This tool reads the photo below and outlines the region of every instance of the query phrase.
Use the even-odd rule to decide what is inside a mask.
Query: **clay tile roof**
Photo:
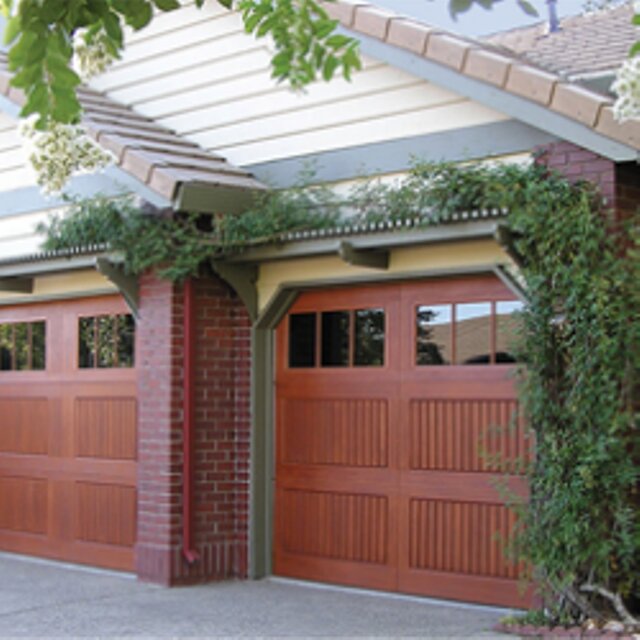
[[[179,204],[177,199],[182,189],[192,187],[211,192],[210,202],[212,210],[216,210],[216,192],[224,192],[222,210],[233,206],[228,204],[236,199],[228,195],[237,193],[239,206],[250,201],[250,193],[266,188],[248,172],[232,165],[219,155],[207,151],[127,107],[98,92],[83,86],[79,90],[79,98],[84,110],[83,123],[88,132],[101,146],[114,154],[116,165],[169,202]],[[0,53],[0,93],[19,105],[24,103],[24,93],[10,86],[10,75],[5,54]]]
[[[639,30],[631,23],[633,12],[630,3],[588,14],[568,17],[561,20],[561,31],[549,33],[545,23],[511,30],[494,34],[484,39],[487,43],[502,47],[547,70],[570,77],[611,71],[617,69],[628,55],[631,46],[640,36]]]
[[[612,98],[577,82],[569,76],[615,68],[627,56],[630,44],[639,38],[636,30],[627,24],[630,18],[630,6],[617,7],[596,15],[568,19],[562,23],[566,32],[559,46],[550,37],[544,38],[529,28],[495,35],[486,42],[446,32],[417,20],[382,11],[370,3],[338,0],[325,5],[326,10],[346,28],[356,33],[375,38],[389,45],[400,48],[502,90],[542,105],[551,111],[574,120],[602,135],[640,151],[640,119],[633,119],[621,124],[612,119]],[[523,33],[520,44],[507,44]],[[561,57],[559,52],[563,48],[567,50]],[[557,46],[558,52],[550,51]]]

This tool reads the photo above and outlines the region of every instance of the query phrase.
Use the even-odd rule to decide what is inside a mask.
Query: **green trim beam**
[[[403,231],[380,232],[349,236],[348,241],[355,250],[383,250],[402,247],[459,241],[494,238],[497,227],[496,219],[453,223],[449,225],[435,226],[403,232]],[[247,250],[229,258],[227,262],[240,263],[255,263],[294,258],[304,258],[320,255],[338,255],[344,238],[320,238],[322,239],[293,241],[272,244]]]

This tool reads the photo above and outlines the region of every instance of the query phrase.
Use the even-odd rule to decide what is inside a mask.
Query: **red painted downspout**
[[[193,449],[195,427],[194,414],[194,363],[195,357],[194,303],[193,282],[192,278],[187,278],[184,284],[184,311],[183,342],[184,358],[183,365],[184,369],[183,382],[183,513],[183,543],[182,552],[185,559],[190,565],[199,559],[199,555],[194,548],[193,537]]]

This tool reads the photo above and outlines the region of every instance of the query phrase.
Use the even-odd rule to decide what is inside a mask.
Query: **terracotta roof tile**
[[[426,26],[410,20],[400,19],[394,19],[391,23],[387,40],[391,44],[405,48],[420,55],[424,53],[430,35],[438,31]]]
[[[213,195],[217,187],[224,187],[226,191],[236,189],[240,191],[257,191],[266,188],[248,172],[232,165],[219,155],[207,151],[127,107],[87,87],[79,89],[79,97],[84,109],[83,123],[89,135],[105,148],[113,153],[120,168],[163,197],[173,202],[181,186],[197,184],[199,188],[210,187]],[[0,53],[0,94],[4,95],[17,104],[23,104],[24,94],[9,85],[10,74],[6,67],[6,57]]]

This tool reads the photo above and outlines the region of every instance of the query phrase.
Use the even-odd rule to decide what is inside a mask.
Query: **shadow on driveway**
[[[23,637],[133,636],[172,637],[200,636],[289,637],[390,637],[462,638],[506,638],[489,630],[502,614],[497,610],[406,598],[271,579],[259,581],[227,582],[190,587],[167,589],[138,582],[131,576],[89,570],[0,554],[0,636]]]

